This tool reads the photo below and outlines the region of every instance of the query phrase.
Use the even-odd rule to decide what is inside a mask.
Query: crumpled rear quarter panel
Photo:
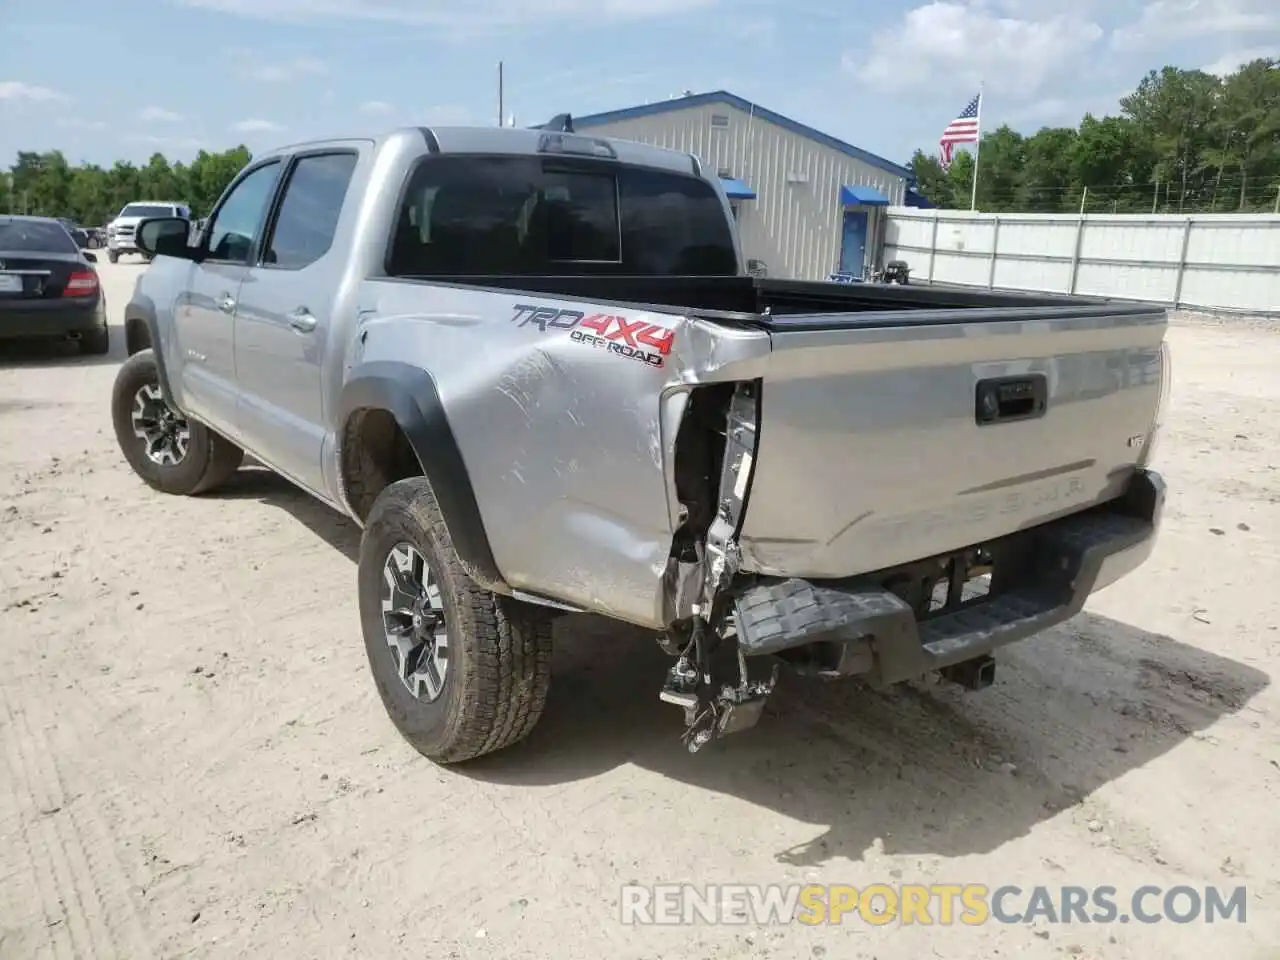
[[[370,281],[362,298],[362,309],[376,314],[361,326],[366,342],[352,351],[352,362],[394,360],[418,365],[432,375],[468,470],[497,567],[511,586],[644,626],[662,627],[661,583],[678,519],[672,476],[673,445],[689,387],[699,383],[759,376],[770,348],[767,333],[720,326],[664,313],[509,292],[387,281]],[[624,355],[632,345],[649,360]]]

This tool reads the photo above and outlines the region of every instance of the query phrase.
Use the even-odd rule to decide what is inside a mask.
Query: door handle
[[[291,314],[289,318],[290,325],[296,330],[306,333],[313,332],[317,325],[317,319],[304,307],[300,307]]]
[[[233,313],[236,307],[236,301],[232,298],[230,294],[224,293],[219,303],[219,309],[226,313]]]

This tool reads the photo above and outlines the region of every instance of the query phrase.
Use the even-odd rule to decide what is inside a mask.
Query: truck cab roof
[[[547,154],[546,144],[557,142],[566,145],[560,152],[581,156],[589,156],[698,176],[703,175],[699,163],[691,154],[652,146],[634,141],[592,136],[585,134],[533,129],[463,126],[400,127],[376,136],[308,141],[281,146],[255,157],[255,162],[273,156],[359,143],[373,143],[380,153],[385,146],[404,148],[416,147],[427,153],[535,156]]]

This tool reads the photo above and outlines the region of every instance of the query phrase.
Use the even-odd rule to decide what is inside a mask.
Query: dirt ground
[[[1171,329],[1176,385],[1158,464],[1171,484],[1165,525],[1154,558],[1138,573],[1095,597],[1078,619],[1002,653],[997,685],[979,694],[920,683],[877,695],[855,684],[783,683],[758,729],[692,757],[679,747],[680,713],[656,699],[665,659],[648,637],[603,623],[564,623],[548,713],[526,745],[460,770],[436,768],[400,741],[384,714],[367,671],[354,598],[355,527],[261,470],[245,469],[227,491],[195,500],[162,496],[135,479],[116,449],[107,404],[124,337],[103,360],[64,350],[3,348],[0,358],[0,958],[210,957],[797,958],[1280,958],[1280,696],[1273,682],[1280,667],[1280,333],[1265,324],[1180,317]],[[1125,895],[1143,885],[1248,886],[1247,923],[925,926],[626,927],[617,920],[621,884],[677,882],[868,883],[1109,884]],[[103,264],[101,270],[117,323],[139,266]]]

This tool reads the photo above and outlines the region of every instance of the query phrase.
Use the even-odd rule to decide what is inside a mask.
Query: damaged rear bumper
[[[981,547],[982,568],[990,572],[986,595],[965,600],[960,591],[957,570],[978,555],[979,548],[853,579],[821,582],[795,579],[761,579],[735,598],[734,610],[739,647],[747,657],[779,655],[806,672],[827,676],[860,676],[875,686],[884,686],[981,658],[998,648],[1036,634],[1077,614],[1091,593],[1119,579],[1141,565],[1152,551],[1165,500],[1165,483],[1158,473],[1138,470],[1122,497],[1088,510],[1016,533]],[[933,610],[930,599],[940,589],[948,598]],[[937,582],[943,570],[951,570],[950,581]]]

